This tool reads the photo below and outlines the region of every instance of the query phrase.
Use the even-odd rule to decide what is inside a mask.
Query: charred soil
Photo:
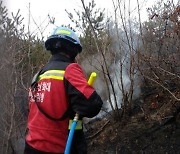
[[[179,154],[180,152],[180,102],[163,92],[155,93],[146,97],[146,104],[143,105],[141,110],[133,114],[126,119],[122,120],[114,120],[110,115],[104,118],[91,123],[90,129],[86,133],[88,145],[88,154],[132,154],[130,153],[137,154],[171,154]],[[175,91],[176,96],[180,97],[180,93],[177,91]]]

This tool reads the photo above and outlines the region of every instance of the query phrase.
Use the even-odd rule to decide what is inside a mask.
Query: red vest
[[[29,97],[29,108],[30,110],[28,118],[28,126],[29,132],[26,138],[26,142],[35,149],[46,152],[57,153],[64,153],[66,143],[68,134],[68,130],[69,118],[62,120],[53,120],[46,117],[38,107],[39,106],[46,113],[55,119],[58,119],[64,115],[71,105],[68,115],[73,117],[76,112],[83,117],[87,117],[90,118],[96,116],[99,112],[101,108],[102,104],[102,100],[96,92],[93,87],[88,84],[85,76],[81,68],[78,64],[69,62],[58,55],[54,55],[50,61],[42,70],[39,74],[38,86],[36,88],[35,92],[32,93],[30,88]],[[36,98],[36,104],[35,102],[33,98]]]
[[[32,96],[32,93],[30,89],[29,95],[30,99],[29,104],[30,111],[28,119],[28,126],[29,132],[26,138],[27,143],[34,148],[43,151],[58,153],[63,153],[64,151],[68,133],[68,127],[69,117],[64,120],[60,121],[56,121],[49,119],[44,115],[40,112]],[[41,75],[40,76],[35,96],[37,97],[36,101],[43,109],[43,110],[54,118],[58,118],[62,116],[63,116],[64,112],[68,110],[68,105],[65,92],[63,80],[64,76],[64,71],[58,70],[50,70],[45,72]]]

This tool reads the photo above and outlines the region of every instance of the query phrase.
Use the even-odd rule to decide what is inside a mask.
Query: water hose
[[[66,145],[65,152],[64,154],[70,154],[70,151],[73,138],[75,129],[78,121],[79,116],[76,112],[76,114],[73,120],[69,134]],[[96,79],[97,75],[95,72],[92,72],[88,81],[88,84],[92,86],[94,83]]]

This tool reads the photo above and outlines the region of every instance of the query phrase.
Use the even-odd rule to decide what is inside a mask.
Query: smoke
[[[101,67],[101,61],[100,63],[101,56],[97,53],[84,59],[81,63],[82,68],[85,74],[86,74],[87,79],[87,81],[90,76],[90,75],[92,72],[96,72],[97,73],[97,77],[95,82],[93,86],[97,92],[101,97],[103,100],[107,99],[106,88],[106,86],[104,82],[104,77]]]
[[[134,101],[137,97],[139,97],[141,91],[140,88],[140,82],[139,73],[136,67],[136,52],[135,52],[138,47],[140,43],[139,38],[138,40],[138,35],[135,31],[130,33],[129,32],[127,37],[127,35],[123,30],[114,28],[112,23],[112,25],[110,25],[110,37],[112,40],[110,48],[110,50],[113,54],[114,55],[113,60],[111,64],[110,70],[111,74],[111,79],[112,79],[115,92],[115,97],[114,95],[111,86],[109,85],[111,92],[110,96],[111,100],[107,100],[106,102],[107,102],[105,106],[108,112],[112,110],[111,106],[110,105],[110,101],[112,102],[113,106],[114,107],[115,107],[117,102],[118,109],[119,107],[120,109],[122,104],[123,98],[123,91],[128,94],[130,91],[131,86],[133,86],[133,95],[132,97]],[[131,40],[130,42],[128,41]]]
[[[119,29],[118,30],[112,25],[114,24],[110,24],[109,27],[110,41],[111,41],[109,46],[108,47],[107,51],[103,52],[105,53],[105,57],[108,69],[112,82],[112,86],[111,84],[108,77],[107,78],[107,74],[105,74],[106,78],[108,81],[108,85],[106,85],[106,82],[104,78],[104,74],[102,70],[101,63],[102,65],[102,55],[99,53],[90,56],[84,60],[81,64],[84,69],[86,74],[91,75],[89,74],[93,71],[97,72],[98,76],[94,86],[96,90],[101,97],[104,103],[102,111],[98,114],[98,117],[102,117],[109,112],[110,112],[114,109],[116,109],[116,105],[120,110],[123,100],[123,93],[128,95],[133,84],[133,94],[132,96],[133,100],[139,97],[140,92],[140,87],[139,85],[140,81],[138,72],[135,66],[136,66],[136,52],[135,52],[139,45],[138,34],[135,32],[128,33],[128,37],[127,35],[123,30]],[[130,38],[132,40],[129,42]],[[114,89],[114,93],[113,91],[113,87]]]

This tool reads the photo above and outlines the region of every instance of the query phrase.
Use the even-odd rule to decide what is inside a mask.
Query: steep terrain
[[[171,96],[163,91],[161,91],[147,96],[141,110],[133,114],[127,119],[122,121],[114,120],[108,116],[91,124],[88,132],[86,133],[87,137],[89,154],[129,154],[133,153],[134,154],[138,153],[143,154],[176,154],[180,153],[180,102],[176,100]],[[174,93],[177,97],[180,97],[180,93],[177,89]]]

